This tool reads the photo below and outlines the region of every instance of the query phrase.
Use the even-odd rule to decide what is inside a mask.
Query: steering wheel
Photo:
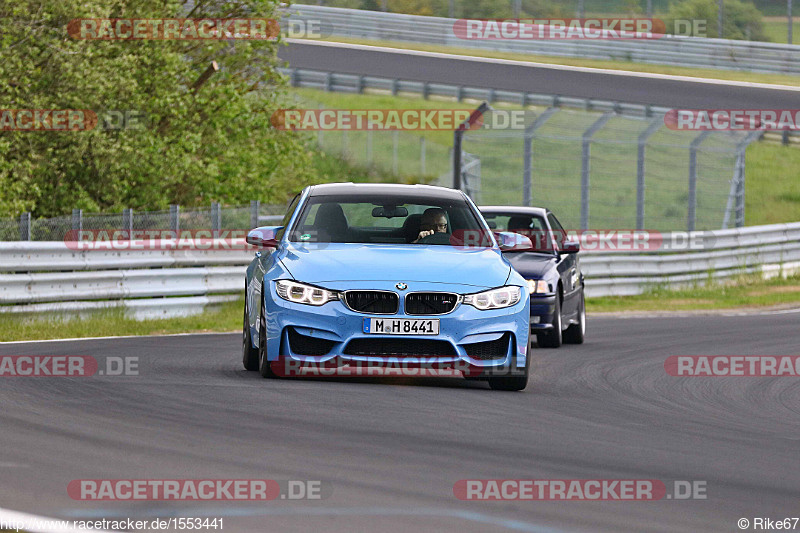
[[[437,232],[427,236],[417,241],[420,244],[428,244],[447,245],[451,244],[450,237],[452,236],[448,233]]]

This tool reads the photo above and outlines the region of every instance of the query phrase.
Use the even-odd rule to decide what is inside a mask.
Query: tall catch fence
[[[610,112],[602,113],[552,107],[535,112],[523,129],[490,130],[482,129],[466,132],[461,146],[465,156],[461,182],[477,203],[492,205],[533,205],[551,208],[567,227],[577,229],[617,228],[664,230],[708,230],[744,226],[745,172],[745,149],[760,133],[675,131],[667,128],[662,115],[637,117]],[[440,184],[452,183],[451,177],[441,177]]]

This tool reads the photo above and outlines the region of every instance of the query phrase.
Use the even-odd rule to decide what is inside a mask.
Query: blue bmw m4
[[[246,293],[243,329],[243,365],[247,370],[258,371],[265,377],[281,376],[285,364],[323,364],[333,367],[398,361],[405,365],[431,365],[462,370],[463,375],[487,380],[494,390],[522,390],[528,382],[530,318],[528,285],[500,252],[530,246],[529,239],[510,233],[493,234],[473,202],[462,191],[422,185],[364,184],[341,183],[309,186],[294,198],[280,226],[256,228],[249,233],[246,242],[259,248],[246,273]]]

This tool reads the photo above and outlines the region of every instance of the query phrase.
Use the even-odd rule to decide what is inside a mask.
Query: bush
[[[181,18],[191,9],[191,18],[274,17],[278,0],[239,0],[235,2],[186,2],[180,0],[17,0],[0,4],[3,27],[0,37],[0,101],[5,109],[57,109],[132,110],[147,117],[148,127],[142,130],[105,130],[101,127],[79,132],[3,132],[0,138],[0,216],[31,210],[35,217],[68,214],[73,207],[94,211],[165,208],[170,203],[192,206],[214,200],[232,204],[258,199],[268,203],[279,203],[310,180],[309,157],[296,135],[271,128],[269,118],[282,103],[284,81],[276,72],[278,43],[264,40],[237,40],[234,47],[225,40],[77,40],[67,34],[69,20],[83,18]],[[220,67],[197,92],[191,88],[214,59]]]
[[[763,31],[762,14],[752,3],[739,0],[724,0],[723,38],[729,39],[768,40]],[[668,32],[673,33],[675,26],[674,21],[680,19],[689,20],[698,19],[707,21],[707,35],[701,35],[713,38],[718,37],[717,21],[718,17],[718,0],[683,0],[671,5],[665,19]]]

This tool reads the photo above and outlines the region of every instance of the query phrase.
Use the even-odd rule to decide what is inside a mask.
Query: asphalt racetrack
[[[533,382],[521,393],[492,392],[485,383],[451,378],[266,380],[242,369],[238,333],[0,344],[0,355],[89,355],[101,361],[108,357],[139,357],[139,374],[127,376],[0,378],[0,446],[0,507],[49,517],[86,518],[223,517],[225,532],[358,531],[544,532],[591,531],[738,531],[738,519],[798,517],[800,506],[800,377],[670,377],[663,366],[670,355],[800,355],[800,310],[737,316],[708,316],[677,318],[589,318],[586,344],[553,350],[533,349]],[[185,479],[223,479],[322,480],[328,496],[320,500],[252,502],[144,501],[91,502],[70,499],[66,488],[72,479]],[[704,481],[707,499],[637,501],[461,501],[454,497],[453,484],[462,479],[521,479],[661,479],[670,491],[675,480]]]
[[[288,46],[280,48],[279,58],[289,62],[289,67],[419,81],[425,81],[474,87],[527,92],[691,109],[795,109],[800,98],[800,88],[784,89],[733,82],[703,81],[699,79],[681,79],[675,77],[580,68],[458,56],[316,41],[307,42],[291,40]]]

